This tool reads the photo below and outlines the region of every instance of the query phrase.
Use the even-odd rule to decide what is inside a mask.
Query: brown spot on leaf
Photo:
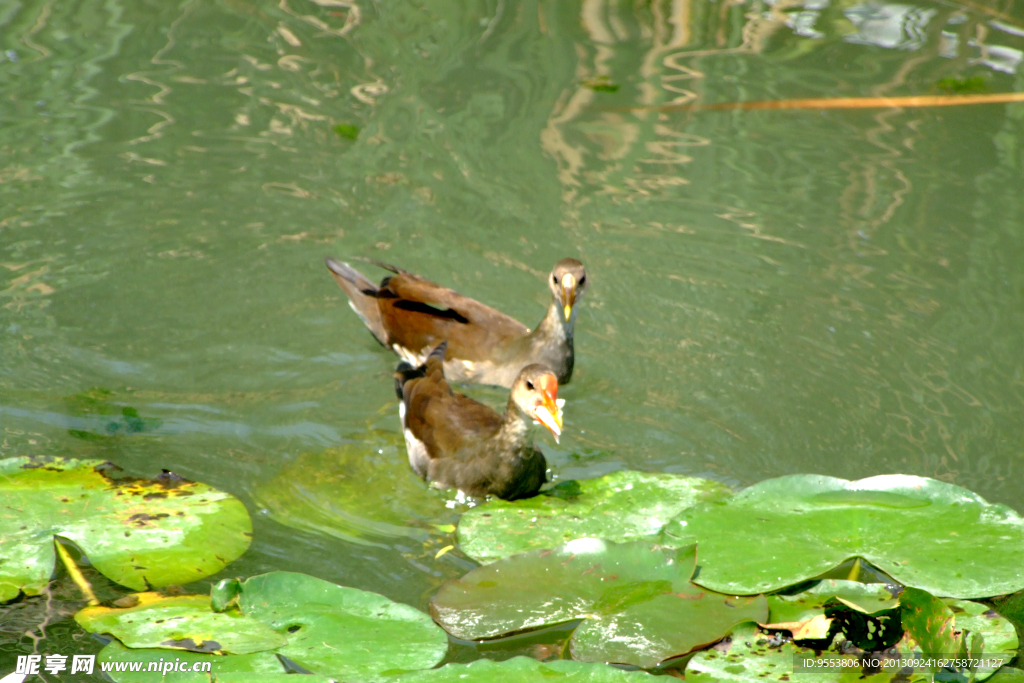
[[[147,513],[137,513],[128,518],[128,522],[133,523],[140,528],[145,527],[147,522],[159,520],[171,516],[167,513],[158,513],[154,515],[151,515]]]
[[[212,653],[219,652],[221,648],[219,642],[213,640],[203,641],[197,643],[191,638],[185,638],[183,639],[173,639],[161,642],[161,645],[166,647],[175,648],[201,653]]]

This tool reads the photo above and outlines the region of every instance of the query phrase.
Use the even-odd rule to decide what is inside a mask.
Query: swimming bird
[[[401,401],[399,410],[411,468],[422,478],[441,488],[457,488],[465,494],[478,497],[492,495],[508,500],[534,496],[545,482],[547,466],[544,456],[533,446],[530,434],[533,423],[538,422],[548,429],[557,441],[562,429],[561,411],[557,397],[558,383],[552,371],[538,364],[529,364],[520,371],[512,385],[504,415],[483,404],[451,390],[442,368],[447,344],[441,343],[428,356],[425,364],[415,368],[405,362],[400,363],[396,372],[396,392]]]
[[[568,383],[574,364],[574,326],[579,302],[587,288],[587,272],[580,261],[568,257],[556,263],[547,281],[553,298],[546,315],[535,329],[530,330],[516,320],[495,309],[394,266],[374,261],[368,261],[393,273],[377,286],[347,263],[328,257],[325,262],[333,277],[349,298],[349,304],[378,340],[412,366],[423,365],[429,352],[444,340],[448,342],[444,371],[451,381],[490,384],[510,387],[523,367],[536,362],[551,368],[560,384]]]

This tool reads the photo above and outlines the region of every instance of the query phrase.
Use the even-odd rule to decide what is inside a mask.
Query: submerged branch
[[[887,97],[819,98],[720,103],[712,104],[665,105],[621,107],[608,107],[608,109],[630,110],[685,111],[760,110],[781,110],[804,109],[816,110],[835,109],[849,109],[933,107],[1020,102],[1024,102],[1024,92],[1012,92],[966,95],[934,95]]]

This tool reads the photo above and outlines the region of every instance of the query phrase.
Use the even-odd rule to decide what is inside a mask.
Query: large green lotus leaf
[[[574,659],[592,662],[615,662],[650,668],[671,657],[680,655],[716,642],[740,621],[767,619],[767,607],[763,596],[733,597],[691,587],[682,591],[658,595],[647,601],[634,605],[622,612],[584,620],[570,639],[570,650]]]
[[[433,667],[442,660],[447,651],[448,643],[445,633],[432,622],[429,616],[409,606],[394,602],[378,594],[340,586],[303,574],[288,572],[273,572],[245,580],[239,585],[238,604],[243,614],[263,622],[287,637],[289,643],[276,651],[310,671],[348,680],[375,681],[390,673]]]
[[[885,584],[875,583],[863,583],[852,581],[830,579],[821,581],[806,591],[791,596],[775,595],[768,596],[769,618],[772,623],[799,622],[807,620],[824,613],[826,604],[834,599],[844,604],[851,609],[867,614],[876,614],[882,611],[895,609],[899,604],[899,598],[892,595],[893,590]]]
[[[642,683],[654,680],[649,674],[639,671],[626,671],[602,664],[589,663],[567,660],[544,662],[522,656],[499,662],[483,659],[467,664],[448,664],[440,668],[407,673],[391,680],[395,683],[551,683]]]
[[[244,506],[229,494],[166,473],[153,481],[110,478],[116,467],[99,460],[81,460],[53,457],[18,457],[0,461],[0,582],[0,601],[10,600],[22,591],[30,595],[38,594],[53,573],[55,556],[53,536],[59,535],[75,542],[87,555],[93,567],[112,580],[136,590],[195,581],[216,572],[245,552],[251,540],[251,522]]]
[[[453,496],[426,486],[410,469],[403,444],[399,445],[394,436],[371,431],[366,437],[366,443],[346,445],[321,451],[301,454],[270,480],[256,487],[253,495],[257,505],[268,510],[275,520],[289,527],[360,544],[374,544],[376,539],[403,537],[425,539],[434,524],[455,522],[456,514],[446,505]]]
[[[711,589],[732,594],[749,594],[772,591],[819,575],[853,556],[864,558],[905,585],[918,587],[937,595],[965,598],[1006,594],[1024,587],[1024,572],[1019,571],[1024,548],[1024,519],[1010,508],[990,503],[964,488],[931,479],[905,475],[884,475],[853,482],[820,475],[792,475],[762,482],[722,501],[701,504],[685,511],[665,528],[665,542],[675,545],[700,544],[701,571],[697,582]]]
[[[137,594],[138,604],[129,608],[87,607],[76,614],[75,619],[87,631],[112,635],[125,645],[132,648],[174,648],[199,652],[221,652],[235,654],[248,654],[270,650],[287,645],[287,639],[260,621],[234,613],[219,613],[211,611],[210,597],[201,595],[165,596],[154,593]]]
[[[270,674],[284,674],[286,670],[276,655],[266,652],[243,655],[216,655],[164,649],[137,649],[127,648],[115,640],[106,645],[98,654],[95,667],[96,671],[106,670],[106,674],[116,683],[210,683],[211,675],[226,674],[236,671],[241,678],[234,680],[263,681],[262,675]],[[210,673],[186,671],[169,671],[166,675],[162,675],[162,668],[165,663],[185,664],[186,669],[197,663],[210,663]],[[153,671],[147,670],[151,663],[158,668]],[[136,671],[131,670],[132,666],[141,667]]]
[[[808,664],[798,673],[794,671],[796,661],[823,664],[838,657],[833,653],[821,653],[795,646],[791,642],[777,641],[762,633],[752,624],[743,624],[735,629],[731,636],[714,647],[697,653],[688,662],[685,673],[687,683],[766,683],[799,681],[803,683],[888,683],[893,680],[902,683],[931,683],[932,675],[924,673],[885,672],[867,676],[860,668],[838,668]]]
[[[465,513],[459,522],[458,535],[460,549],[467,555],[484,564],[528,550],[556,547],[573,539],[589,537],[619,542],[638,540],[654,540],[664,525],[687,508],[699,502],[718,500],[732,494],[728,487],[712,480],[662,473],[648,473],[623,470],[596,479],[564,482],[544,494],[520,501],[492,500]]]
[[[442,586],[431,602],[431,611],[437,621],[456,638],[480,639],[577,619],[585,619],[570,639],[574,658],[585,661],[611,661],[648,667],[719,639],[735,624],[745,620],[764,620],[768,614],[765,598],[736,599],[699,588],[690,583],[696,560],[693,547],[675,551],[644,542],[618,544],[596,539],[578,539],[555,549],[528,551],[477,569]]]
[[[965,640],[970,646],[971,658],[979,658],[988,662],[999,661],[1006,663],[1014,658],[1019,644],[1017,633],[1012,623],[986,605],[974,602],[946,598],[943,601],[955,615],[955,625],[957,630],[966,630]],[[976,672],[976,680],[982,680],[993,674],[1000,666],[986,664],[979,667]],[[981,636],[980,647],[973,647],[976,636]]]

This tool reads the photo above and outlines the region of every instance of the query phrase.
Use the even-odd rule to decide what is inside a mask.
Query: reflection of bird
[[[444,368],[451,381],[486,383],[510,387],[522,368],[531,363],[543,364],[553,370],[560,383],[565,384],[571,377],[574,361],[573,330],[576,313],[574,305],[582,296],[587,286],[586,270],[581,262],[568,258],[557,262],[548,280],[553,299],[546,316],[533,331],[501,312],[394,266],[370,261],[396,274],[385,278],[378,287],[349,265],[327,257],[327,267],[350,300],[350,305],[378,340],[412,365],[422,364],[430,350],[443,341],[449,342]]]
[[[504,415],[464,395],[452,392],[442,370],[446,344],[442,343],[430,353],[425,364],[415,369],[403,361],[396,371],[396,390],[401,401],[400,412],[410,465],[423,478],[444,487],[454,487],[471,496],[495,495],[508,500],[535,495],[546,480],[546,460],[529,439],[530,426],[538,420],[558,439],[562,424],[557,395],[558,384],[553,372],[542,366],[532,363],[521,370],[513,383]]]

